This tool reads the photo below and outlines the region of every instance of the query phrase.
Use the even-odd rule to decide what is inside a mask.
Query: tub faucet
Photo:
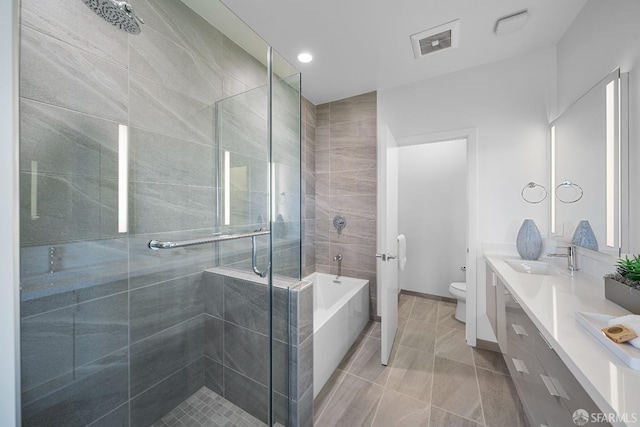
[[[557,247],[563,249],[561,248],[567,249],[567,252],[563,254],[561,253],[547,253],[547,257],[567,257],[568,269],[572,275],[574,272],[579,270],[577,266],[576,255],[576,245],[571,245],[567,247]]]
[[[332,281],[335,283],[340,283],[341,269],[341,263],[343,259],[343,258],[342,254],[338,253],[335,257],[334,255],[333,261],[338,263],[338,273],[334,280]]]

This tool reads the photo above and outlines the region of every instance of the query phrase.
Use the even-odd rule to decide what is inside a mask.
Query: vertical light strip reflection
[[[613,363],[609,361],[610,389],[610,400],[612,404],[612,409],[619,411],[621,410],[620,406],[618,390],[619,390],[618,377],[619,375],[617,366]]]
[[[118,233],[124,233],[128,232],[128,190],[129,172],[128,161],[129,130],[128,126],[120,124],[119,129],[118,160]]]
[[[623,154],[621,145],[623,136],[622,133],[622,83],[619,76],[617,80],[617,135],[615,147],[616,151],[616,159],[615,164],[617,168],[616,180],[617,184],[617,189],[616,194],[618,202],[617,206],[618,210],[616,215],[617,233],[616,232],[618,247],[621,249],[623,243],[622,236],[623,221],[622,214],[622,206],[620,202],[622,199],[622,160]]]
[[[558,317],[557,296],[557,291],[555,287],[552,290],[552,301],[553,329],[553,334],[554,338],[558,339]]]
[[[38,212],[38,162],[32,159],[31,164],[31,219],[34,220],[39,219]]]
[[[224,155],[224,225],[230,225],[230,183],[230,152],[225,150]]]
[[[616,150],[615,143],[616,138],[615,103],[615,82],[609,82],[606,87],[606,245],[609,247],[614,247],[616,243],[615,222],[616,217],[615,208],[615,197],[616,193],[615,188],[615,175],[616,171],[615,164],[615,154]]]
[[[550,184],[551,196],[550,200],[551,206],[551,233],[554,234],[556,233],[556,179],[555,171],[556,161],[556,131],[555,126],[551,126],[551,149],[550,147],[551,155],[551,186]]]

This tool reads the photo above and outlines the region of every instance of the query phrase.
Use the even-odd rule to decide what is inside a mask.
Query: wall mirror
[[[550,189],[551,223],[550,232],[552,236],[571,243],[581,221],[587,220],[594,235],[586,241],[596,240],[598,251],[617,256],[626,251],[628,231],[628,165],[626,161],[628,154],[628,75],[615,70],[582,96],[555,120],[551,124],[551,172]],[[584,237],[579,245],[596,250],[595,244],[585,244]],[[589,230],[582,223],[580,232],[589,234]]]

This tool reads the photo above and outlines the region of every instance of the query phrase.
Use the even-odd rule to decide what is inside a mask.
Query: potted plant
[[[640,314],[640,255],[637,255],[630,259],[627,255],[624,259],[619,259],[616,265],[616,272],[605,276],[605,297],[635,314]]]

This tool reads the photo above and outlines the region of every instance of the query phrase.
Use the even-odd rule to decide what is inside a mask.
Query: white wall
[[[465,274],[460,269],[466,262],[467,197],[466,186],[466,140],[456,140],[422,144],[399,148],[399,232],[407,237],[407,259],[406,270],[399,272],[400,288],[423,293],[451,297],[448,289],[451,281],[465,281]]]
[[[7,426],[18,425],[19,403],[19,373],[17,369],[19,358],[17,354],[18,342],[18,265],[18,228],[17,151],[17,74],[18,70],[17,55],[17,15],[18,9],[17,0],[0,2],[0,238],[3,243],[0,247],[0,425]]]
[[[514,243],[519,228],[524,218],[532,218],[540,228],[541,234],[546,235],[548,228],[548,201],[536,205],[528,204],[521,199],[520,192],[528,182],[535,181],[548,187],[549,168],[548,164],[549,120],[554,113],[555,95],[556,51],[552,47],[506,60],[378,92],[378,122],[388,125],[398,140],[408,136],[450,131],[465,128],[477,128],[478,246],[485,242],[503,242]],[[479,316],[485,312],[485,267],[481,248],[477,247],[477,309]],[[478,329],[478,338],[491,339],[490,332]]]
[[[637,119],[640,113],[640,2],[636,0],[589,0],[578,15],[558,44],[557,49],[558,110],[559,114],[614,69],[620,66],[621,72],[629,72],[630,100],[630,165],[640,164],[640,123]],[[640,169],[633,166],[630,170],[631,219],[630,230],[631,252],[640,252],[640,224],[634,220],[640,213],[640,193],[638,189],[640,182]]]

